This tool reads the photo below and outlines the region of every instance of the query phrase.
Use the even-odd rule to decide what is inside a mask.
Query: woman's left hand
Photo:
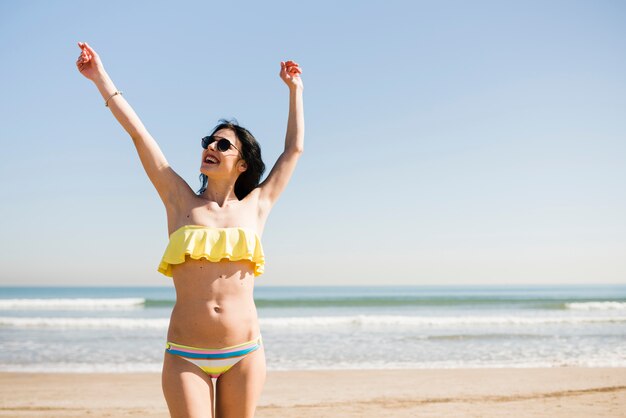
[[[288,61],[284,62],[280,62],[281,66],[280,76],[283,81],[287,84],[290,89],[295,88],[303,89],[303,84],[300,75],[302,72],[297,63],[293,61]]]

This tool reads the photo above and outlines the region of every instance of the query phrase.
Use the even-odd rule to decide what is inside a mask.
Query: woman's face
[[[209,177],[214,178],[226,178],[234,175],[235,178],[246,169],[246,165],[241,156],[238,150],[242,150],[242,144],[236,136],[234,131],[227,128],[216,131],[213,136],[217,138],[223,138],[228,139],[237,149],[233,148],[232,144],[225,152],[219,151],[217,147],[217,141],[212,142],[207,149],[203,149],[200,171]]]

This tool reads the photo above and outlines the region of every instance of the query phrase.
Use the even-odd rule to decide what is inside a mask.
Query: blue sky
[[[167,243],[166,211],[142,168],[131,140],[106,107],[96,87],[76,71],[77,41],[88,42],[100,55],[109,74],[159,144],[172,167],[197,191],[201,150],[199,141],[222,118],[235,118],[259,139],[268,173],[283,149],[288,110],[288,89],[279,77],[280,61],[295,60],[304,71],[305,151],[287,188],[271,212],[262,234],[267,266],[257,285],[545,284],[626,283],[626,6],[622,1],[332,2],[77,2],[0,2],[0,76],[3,81],[0,182],[1,285],[172,285],[156,268]]]

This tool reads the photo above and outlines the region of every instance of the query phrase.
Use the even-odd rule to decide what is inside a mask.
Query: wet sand
[[[514,369],[460,369],[301,371],[268,371],[266,384],[257,409],[256,417],[410,417],[500,417],[504,415],[515,417],[575,417],[626,417],[626,368],[593,368],[563,367],[559,368]],[[169,414],[162,393],[159,373],[103,374],[74,374],[0,373],[0,417],[119,417],[132,416],[168,418]]]

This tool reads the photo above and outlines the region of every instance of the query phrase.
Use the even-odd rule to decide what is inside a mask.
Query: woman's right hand
[[[77,67],[81,74],[91,81],[95,81],[95,79],[105,74],[105,70],[98,54],[86,43],[78,42],[78,45],[81,49],[81,53],[76,62]]]

